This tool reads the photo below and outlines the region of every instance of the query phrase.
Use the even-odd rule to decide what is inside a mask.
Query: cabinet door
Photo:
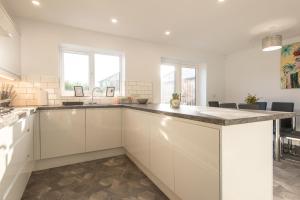
[[[86,151],[94,151],[106,149],[116,148],[122,146],[122,134],[121,130],[122,120],[121,109],[111,108],[113,109],[107,108],[101,108],[99,109],[87,109],[86,112]]]
[[[81,153],[85,152],[85,110],[81,109],[67,109],[63,110],[56,110],[40,111],[40,123],[41,145],[41,157],[42,159]]]
[[[125,147],[128,152],[133,156],[142,164],[149,169],[150,165],[150,126],[149,115],[140,111],[130,110],[125,110],[124,118],[125,122],[124,126],[125,138],[124,137],[125,143]]]
[[[31,129],[32,121],[31,115],[29,117],[20,119],[19,121],[12,125],[1,129],[0,132],[0,159],[1,163],[0,170],[0,178],[1,182],[0,187],[0,198],[2,199],[5,193],[5,199],[20,199],[25,188],[33,167],[33,137]]]
[[[150,162],[151,166],[150,168],[151,172],[173,191],[174,191],[174,181],[173,158],[173,153],[171,140],[173,123],[170,117],[164,116],[152,116],[150,121],[151,125],[150,131],[151,129],[150,156]]]
[[[219,130],[196,125],[180,121],[175,121],[177,122],[172,124],[172,139],[174,146],[174,163],[175,185],[175,192],[181,199],[196,200],[204,199],[209,200],[219,200],[220,195],[219,190]]]

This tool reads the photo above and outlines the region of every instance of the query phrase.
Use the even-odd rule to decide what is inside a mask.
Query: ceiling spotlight
[[[262,50],[266,52],[268,51],[272,51],[277,50],[282,48],[282,35],[272,35],[268,36],[264,38],[263,37],[262,44]]]
[[[40,2],[37,0],[32,0],[32,4],[37,7],[41,6],[40,5]]]
[[[225,0],[218,0],[218,2],[225,2]]]
[[[115,24],[119,22],[118,21],[116,18],[112,18],[111,21],[111,22]]]
[[[170,31],[165,31],[165,35],[169,36],[171,33]]]

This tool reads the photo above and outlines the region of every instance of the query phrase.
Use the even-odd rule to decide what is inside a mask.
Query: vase
[[[180,100],[178,99],[171,99],[170,102],[170,106],[173,108],[179,108],[180,106]]]

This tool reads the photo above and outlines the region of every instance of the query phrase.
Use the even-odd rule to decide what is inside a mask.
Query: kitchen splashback
[[[59,78],[54,76],[22,76],[21,81],[0,81],[2,85],[2,83],[6,83],[14,85],[14,90],[16,91],[17,95],[12,104],[14,106],[24,106],[39,105],[39,91],[43,90],[48,92],[48,105],[60,105],[64,101],[82,101],[88,103],[91,99],[91,97],[81,97],[65,96],[61,96],[61,94]],[[152,102],[153,96],[153,89],[152,82],[136,81],[126,81],[122,84],[125,86],[125,96],[132,96],[138,98],[148,98],[150,102]],[[105,104],[118,103],[118,97],[111,98],[103,97],[99,97],[95,96],[95,102]]]

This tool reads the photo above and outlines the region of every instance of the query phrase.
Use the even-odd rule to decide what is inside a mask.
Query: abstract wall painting
[[[295,43],[283,46],[281,52],[281,65],[280,69],[281,79],[281,88],[284,89],[300,88],[300,42],[296,43]]]

